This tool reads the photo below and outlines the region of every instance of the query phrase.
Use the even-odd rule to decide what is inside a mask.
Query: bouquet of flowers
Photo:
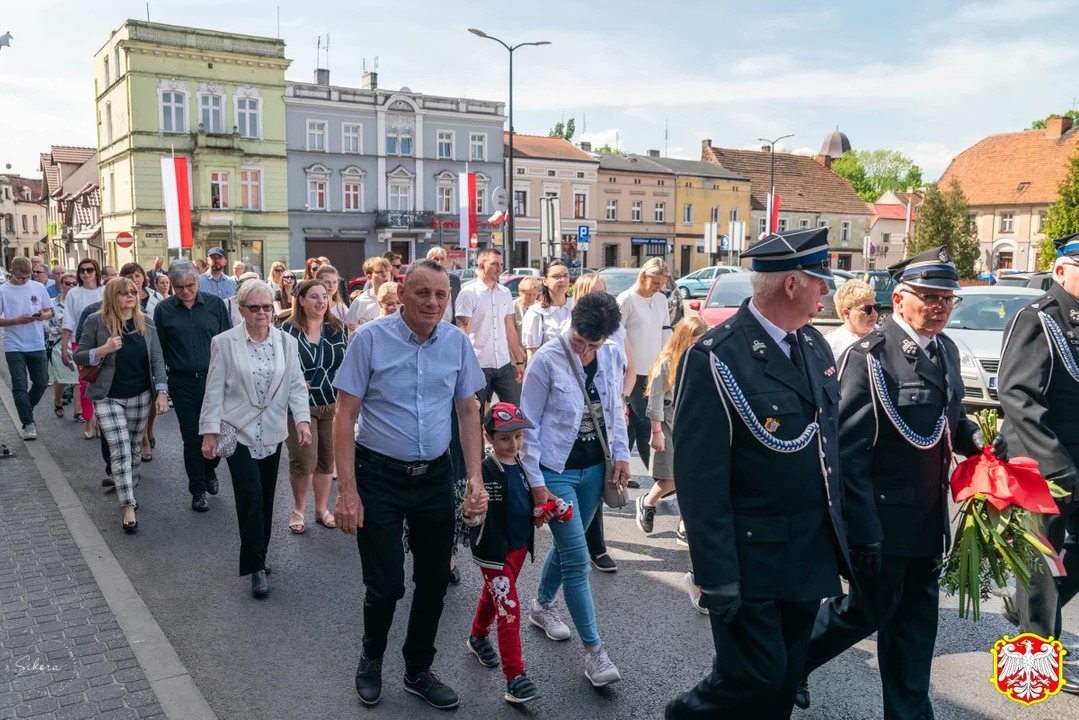
[[[993,588],[1005,589],[1010,576],[1028,590],[1032,573],[1041,571],[1040,556],[1056,560],[1055,553],[1040,532],[1042,514],[1060,514],[1053,498],[1068,494],[1041,476],[1036,460],[1026,457],[1015,457],[1003,462],[990,451],[997,435],[997,411],[985,410],[975,416],[983,434],[984,448],[981,454],[968,458],[957,466],[950,479],[953,499],[961,505],[958,515],[960,520],[953,547],[943,564],[942,586],[949,594],[958,595],[960,617],[965,618],[972,614],[975,621],[980,620],[980,601],[987,600]]]

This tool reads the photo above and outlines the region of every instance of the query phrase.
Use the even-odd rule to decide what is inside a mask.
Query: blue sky
[[[1079,0],[1024,0],[868,2],[772,2],[597,0],[526,2],[403,0],[332,0],[280,2],[280,31],[293,64],[285,77],[310,82],[319,34],[331,33],[331,82],[359,86],[363,61],[379,58],[379,87],[500,100],[507,92],[506,52],[499,45],[466,33],[471,25],[510,42],[550,40],[551,46],[522,49],[515,54],[515,123],[518,133],[544,134],[558,119],[575,117],[579,138],[636,152],[664,148],[664,123],[669,123],[668,153],[675,157],[699,158],[702,137],[726,147],[757,147],[757,138],[796,133],[784,146],[815,154],[826,134],[839,126],[859,149],[896,148],[912,156],[934,180],[954,155],[988,134],[1021,130],[1036,118],[1073,107],[1078,95]],[[0,166],[11,163],[13,171],[37,177],[37,154],[53,144],[94,145],[93,54],[127,17],[146,18],[145,3],[122,0],[39,0],[5,3],[0,10],[0,33],[12,33],[12,47],[0,50]],[[149,4],[152,21],[269,36],[277,35],[276,2],[158,2]]]

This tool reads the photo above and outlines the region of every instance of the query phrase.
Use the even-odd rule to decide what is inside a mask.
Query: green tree
[[[946,191],[934,186],[927,188],[923,202],[918,211],[914,227],[914,233],[910,254],[914,255],[942,245],[947,247],[961,278],[970,279],[975,277],[975,264],[979,256],[979,245],[969,221],[969,209],[964,193],[954,177]]]
[[[599,153],[622,155],[626,154],[624,151],[611,147],[609,143],[595,149],[594,152]]]
[[[570,142],[575,132],[575,120],[571,118],[566,122],[564,123],[560,121],[549,131],[549,137],[560,137]]]
[[[1074,121],[1079,121],[1079,110],[1073,110],[1075,109],[1066,111],[1063,115],[1055,113],[1049,115],[1049,118],[1065,117],[1070,118]],[[1046,127],[1046,119],[1037,119],[1031,122],[1031,126],[1026,129],[1028,130],[1044,130]]]
[[[847,180],[861,197],[867,202],[875,202],[886,190],[905,191],[909,187],[919,188],[922,183],[922,171],[911,159],[896,150],[869,150],[849,151],[832,162],[831,170]]]
[[[1044,228],[1044,237],[1039,246],[1039,270],[1045,271],[1050,268],[1057,255],[1053,240],[1079,231],[1079,152],[1069,160],[1069,169],[1066,175],[1058,185],[1058,199],[1048,208]]]

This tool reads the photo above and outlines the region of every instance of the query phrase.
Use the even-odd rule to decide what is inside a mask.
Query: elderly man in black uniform
[[[806,661],[805,676],[876,631],[886,720],[933,718],[929,692],[931,666],[938,622],[939,570],[943,550],[949,541],[948,495],[952,450],[967,456],[979,452],[983,444],[977,425],[966,417],[961,398],[963,389],[958,349],[942,332],[957,304],[958,275],[947,249],[940,246],[887,268],[897,283],[892,295],[894,314],[883,326],[856,342],[839,360],[842,396],[839,419],[840,451],[848,501],[858,512],[848,510],[849,540],[853,546],[875,545],[881,548],[881,558],[868,567],[855,564],[855,582],[849,594],[833,598],[819,609]],[[810,706],[808,681],[802,681],[795,703],[801,708]],[[1004,456],[1002,439],[995,450]]]
[[[998,379],[1000,401],[1005,415],[1002,431],[1014,453],[1037,460],[1041,474],[1072,494],[1057,501],[1061,514],[1045,516],[1044,535],[1061,556],[1067,575],[1055,578],[1048,570],[1033,575],[1029,594],[1018,586],[1016,597],[1020,629],[1048,638],[1061,636],[1061,608],[1079,592],[1079,552],[1065,542],[1065,528],[1079,516],[1079,471],[1079,336],[1079,233],[1053,241],[1059,251],[1053,270],[1055,282],[1045,295],[1031,302],[1015,316],[1006,332]],[[1065,691],[1079,694],[1079,677],[1069,664],[1064,666]]]
[[[840,575],[849,571],[838,435],[839,389],[833,353],[821,334],[810,323],[827,288],[828,268],[827,230],[823,228],[769,236],[743,254],[753,259],[753,294],[730,320],[710,331],[687,352],[678,381],[674,430],[674,473],[702,607],[708,608],[716,653],[712,672],[694,688],[667,704],[666,718],[789,718],[811,630],[821,600],[840,592]]]

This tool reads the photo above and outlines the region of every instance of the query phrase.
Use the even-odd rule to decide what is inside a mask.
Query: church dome
[[[852,149],[851,143],[846,135],[837,129],[827,135],[822,145],[819,155],[834,158],[839,158],[846,152]]]

